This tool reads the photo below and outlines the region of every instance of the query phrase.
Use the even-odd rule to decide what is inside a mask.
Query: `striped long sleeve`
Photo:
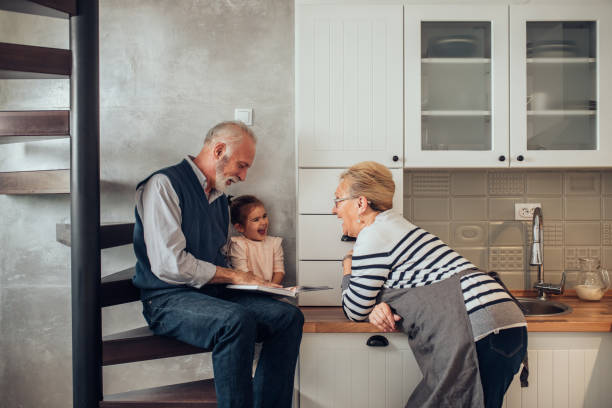
[[[345,313],[349,319],[358,321],[365,320],[373,308],[381,288],[407,288],[427,285],[445,279],[458,272],[476,267],[449,247],[437,237],[405,220],[402,216],[390,210],[379,214],[373,224],[366,227],[361,231],[354,246],[351,273],[348,285],[342,292],[342,302]]]

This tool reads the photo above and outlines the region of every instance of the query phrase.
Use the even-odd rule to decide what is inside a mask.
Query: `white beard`
[[[241,180],[234,176],[225,176],[223,171],[229,161],[229,157],[227,154],[216,164],[215,173],[215,189],[220,192],[224,194],[228,186],[227,181],[231,181],[233,183],[237,183]]]

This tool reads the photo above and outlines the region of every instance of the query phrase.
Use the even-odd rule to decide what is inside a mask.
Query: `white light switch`
[[[234,119],[242,122],[249,126],[253,124],[252,121],[252,109],[240,109],[236,108],[235,111]]]

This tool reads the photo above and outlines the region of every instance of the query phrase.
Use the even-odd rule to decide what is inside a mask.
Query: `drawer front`
[[[300,214],[331,214],[332,210],[334,194],[339,182],[339,175],[347,169],[299,169],[298,174],[298,209]],[[396,211],[403,212],[403,173],[402,169],[390,169],[392,173],[396,188],[393,203],[393,207]]]
[[[301,306],[341,306],[341,294],[342,266],[340,261],[300,261],[298,273],[298,285],[318,286],[325,285],[332,287],[333,289],[329,290],[303,293],[298,296],[298,304]]]
[[[298,238],[298,252],[300,260],[341,260],[352,248],[354,242],[346,242],[340,241],[342,234],[342,220],[333,215],[299,215]]]

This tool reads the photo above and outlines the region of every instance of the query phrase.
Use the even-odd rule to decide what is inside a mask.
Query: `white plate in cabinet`
[[[299,261],[298,282],[299,285],[316,286],[326,285],[334,288],[329,290],[310,292],[304,292],[298,296],[298,304],[301,306],[341,306],[341,296],[342,266],[340,261]]]
[[[300,214],[331,214],[333,205],[334,194],[339,181],[339,175],[347,169],[298,169],[298,205]],[[402,212],[403,208],[403,169],[390,169],[395,185],[395,192],[393,202],[393,208]]]
[[[402,333],[305,333],[302,338],[299,369],[300,387],[300,408],[349,407],[392,408],[403,407],[422,376],[408,343],[407,337]],[[365,344],[372,335],[383,335],[388,341],[388,347],[370,347]]]
[[[341,260],[353,246],[353,242],[344,242],[340,240],[342,236],[342,220],[333,215],[299,215],[298,250],[300,260]]]
[[[297,4],[296,9],[295,50],[296,96],[296,135],[298,143],[298,162],[300,167],[348,167],[357,162],[367,160],[375,160],[389,167],[401,168],[403,163],[403,88],[403,5],[337,5]]]

